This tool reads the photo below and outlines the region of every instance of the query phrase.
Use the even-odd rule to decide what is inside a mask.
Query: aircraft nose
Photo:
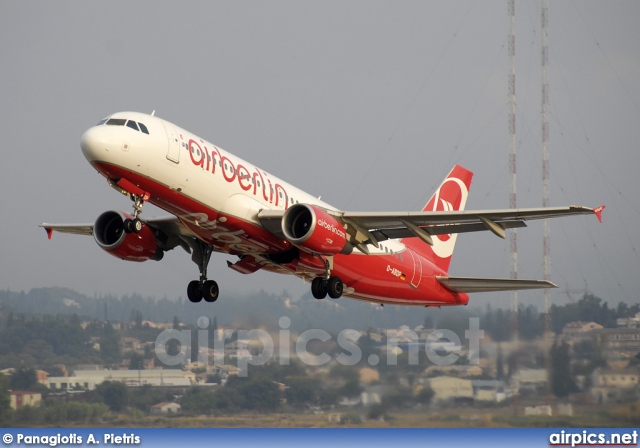
[[[114,139],[111,131],[108,126],[96,126],[88,129],[81,137],[81,148],[84,155],[89,162],[103,160],[107,156],[109,152],[114,150]]]

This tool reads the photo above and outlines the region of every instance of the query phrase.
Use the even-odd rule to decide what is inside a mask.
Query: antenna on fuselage
[[[155,116],[155,111],[156,113],[155,109],[154,109],[151,114],[151,116]]]

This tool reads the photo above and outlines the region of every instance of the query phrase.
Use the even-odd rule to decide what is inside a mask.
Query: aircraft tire
[[[200,282],[196,280],[189,282],[187,289],[187,294],[189,301],[193,303],[197,303],[201,301],[203,297],[200,292]]]
[[[211,280],[207,280],[202,286],[200,290],[200,294],[206,302],[213,303],[218,299],[219,295],[219,288],[217,282]]]
[[[323,278],[319,277],[314,278],[311,284],[311,290],[313,297],[319,300],[324,299],[327,294],[327,285]]]
[[[142,221],[140,219],[136,218],[131,221],[131,226],[130,224],[131,230],[135,233],[139,233],[142,231],[143,225]]]
[[[329,296],[333,299],[337,299],[341,297],[343,292],[344,287],[343,283],[339,277],[331,277],[328,282],[326,288]]]

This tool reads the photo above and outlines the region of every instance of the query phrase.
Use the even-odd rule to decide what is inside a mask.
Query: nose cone
[[[115,144],[112,132],[108,126],[101,125],[90,128],[83,134],[81,141],[81,148],[84,155],[89,162],[99,161],[103,161],[108,157],[109,152],[113,152],[115,148],[114,145]]]

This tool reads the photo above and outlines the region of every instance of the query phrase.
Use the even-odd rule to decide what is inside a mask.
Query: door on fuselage
[[[167,159],[175,163],[179,163],[180,150],[180,146],[178,138],[178,134],[173,125],[163,122],[164,127],[167,135],[168,142],[168,146]]]
[[[413,260],[414,269],[413,270],[413,275],[410,284],[414,289],[418,289],[419,285],[421,281],[422,273],[422,266],[421,257],[410,249],[407,251],[410,253]]]

